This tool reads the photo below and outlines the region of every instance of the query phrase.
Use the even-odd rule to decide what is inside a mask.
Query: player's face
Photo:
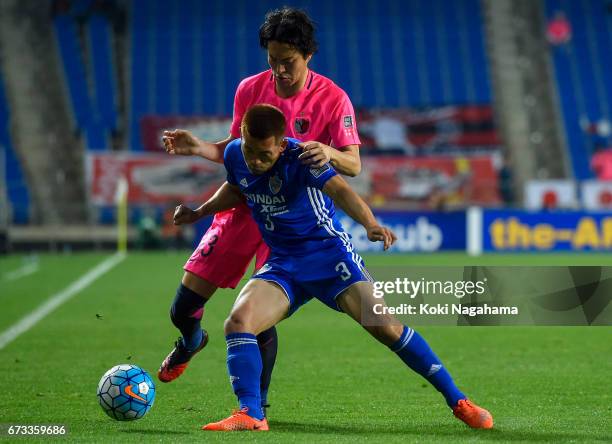
[[[263,174],[272,168],[287,144],[286,140],[282,139],[280,142],[273,136],[263,140],[250,137],[247,133],[242,138],[242,151],[249,170],[254,174],[259,175]]]
[[[307,66],[312,56],[310,54],[306,57],[295,48],[293,46],[275,41],[270,41],[267,48],[268,54],[268,62],[273,72],[277,85],[285,89],[294,86],[304,78],[307,72]]]

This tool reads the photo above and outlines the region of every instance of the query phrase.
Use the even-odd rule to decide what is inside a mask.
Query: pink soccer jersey
[[[304,88],[292,97],[282,98],[277,95],[275,89],[275,83],[272,70],[269,70],[245,79],[238,85],[234,102],[234,111],[231,129],[231,135],[236,138],[240,137],[240,126],[244,113],[253,105],[265,103],[275,106],[281,110],[287,119],[287,126],[286,135],[304,141],[317,141],[338,148],[350,145],[359,145],[360,141],[357,132],[353,106],[344,91],[329,79],[310,70]]]
[[[236,91],[231,135],[236,138],[240,137],[240,126],[244,113],[253,105],[263,103],[274,105],[283,112],[287,120],[286,135],[304,141],[317,141],[338,148],[350,145],[359,145],[360,141],[357,132],[353,107],[345,92],[327,78],[310,71],[304,88],[294,96],[287,98],[281,98],[276,95],[273,71],[269,70],[243,80]],[[254,256],[256,255],[256,269],[260,268],[268,258],[269,250],[263,239],[246,203],[235,208],[215,215],[212,225],[203,237],[199,245],[185,265],[184,269],[221,288],[236,288]]]

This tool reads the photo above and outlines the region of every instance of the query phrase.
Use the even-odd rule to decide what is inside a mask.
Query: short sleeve
[[[335,106],[328,125],[328,130],[334,147],[338,148],[350,145],[360,145],[361,143],[358,135],[354,110],[351,102],[346,93],[339,89],[337,105]]]
[[[236,141],[232,141],[224,151],[224,164],[227,174],[227,179],[226,177],[227,182],[233,185],[238,185],[234,175],[233,168],[232,159],[235,158],[234,152],[235,152]]]
[[[234,97],[233,116],[230,133],[233,138],[241,138],[241,131],[240,129],[243,116],[246,111],[244,101],[244,81],[239,84]]]

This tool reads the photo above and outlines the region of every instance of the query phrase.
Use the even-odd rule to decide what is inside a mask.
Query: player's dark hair
[[[314,37],[315,29],[314,23],[310,18],[305,11],[287,6],[270,11],[266,14],[264,23],[260,26],[259,33],[260,47],[267,49],[270,41],[275,41],[288,44],[294,47],[305,57],[315,53],[318,49],[318,44]]]
[[[242,131],[247,133],[252,137],[259,140],[264,140],[274,135],[277,141],[281,139],[285,136],[286,123],[284,114],[277,108],[268,104],[257,104],[248,109],[243,117],[241,125]]]

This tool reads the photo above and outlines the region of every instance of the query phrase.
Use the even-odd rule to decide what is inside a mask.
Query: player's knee
[[[225,334],[240,333],[249,332],[249,326],[246,317],[239,312],[232,312],[229,316],[224,323],[224,330]]]

